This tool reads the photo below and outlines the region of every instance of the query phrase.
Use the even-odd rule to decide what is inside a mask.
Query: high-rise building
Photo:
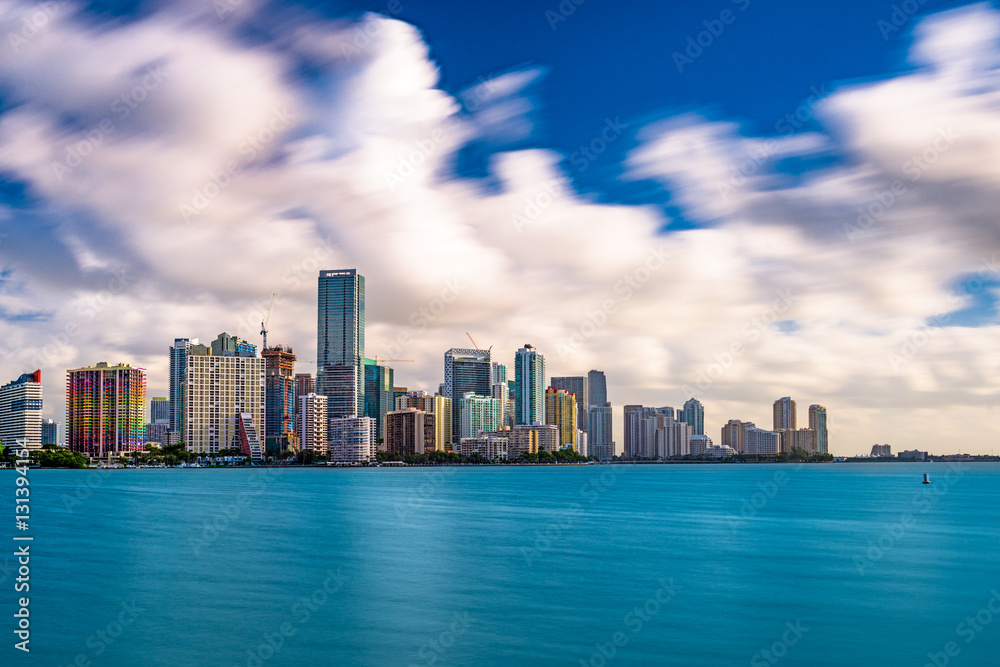
[[[871,453],[871,457],[890,457],[892,456],[890,444],[875,444],[872,446]]]
[[[712,446],[712,440],[707,435],[701,434],[693,434],[690,439],[690,455],[703,455],[707,453],[708,448]]]
[[[738,453],[745,453],[744,431],[744,422],[734,419],[729,421],[722,427],[721,436],[721,445],[724,447],[731,447]]]
[[[444,395],[452,400],[452,435],[449,444],[457,445],[461,437],[461,428],[460,401],[465,394],[470,392],[482,397],[492,396],[492,367],[490,351],[464,348],[452,348],[445,353],[444,358],[445,372]]]
[[[517,425],[510,431],[494,433],[496,435],[509,438],[509,457],[515,459],[523,454],[544,451],[552,452],[559,449],[559,430],[555,425],[537,423],[528,425]]]
[[[681,415],[680,420],[692,426],[695,435],[704,435],[704,408],[699,400],[692,398],[685,402]]]
[[[518,349],[515,355],[515,424],[532,424],[545,421],[545,359],[531,344],[525,344],[522,348]]]
[[[164,397],[153,397],[150,402],[150,420],[146,427],[146,443],[157,443],[162,446],[170,443],[170,402],[168,398]]]
[[[435,426],[435,449],[439,451],[450,450],[452,429],[452,406],[451,399],[439,394],[432,395],[424,391],[409,391],[395,399],[395,410],[403,410],[407,408],[412,408],[433,414]]]
[[[459,447],[459,452],[464,456],[480,455],[491,461],[509,459],[510,431],[502,431],[497,433],[483,433],[473,438],[462,438]]]
[[[170,349],[169,376],[169,445],[182,441],[184,432],[184,407],[183,403],[184,391],[183,384],[187,376],[187,358],[191,346],[200,344],[198,338],[176,338]]]
[[[743,432],[745,453],[750,454],[776,454],[780,452],[781,448],[781,433],[774,431],[767,431],[756,427],[751,423],[744,422],[744,428]]]
[[[811,429],[803,428],[804,429],[786,430],[781,431],[781,451],[790,453],[795,448],[801,449],[810,454],[816,454],[816,432]]]
[[[300,439],[300,445],[303,450],[312,450],[322,457],[329,453],[328,421],[327,414],[327,397],[311,393],[302,395],[298,399],[298,422],[296,431]]]
[[[814,404],[809,407],[809,428],[815,432],[816,453],[823,454],[828,453],[827,411],[825,406]]]
[[[146,370],[125,364],[110,366],[105,362],[100,362],[96,366],[67,370],[67,445],[71,450],[88,456],[104,458],[110,453],[140,450],[145,445]]]
[[[265,418],[264,425],[265,449],[269,452],[276,452],[282,449],[282,441],[295,431],[295,395],[294,366],[296,358],[292,348],[279,345],[263,349],[261,355],[264,361],[265,375]]]
[[[506,365],[494,361],[492,365],[491,388],[491,396],[499,401],[502,413],[501,418],[501,428],[511,428],[513,424],[513,414],[510,409],[508,375],[508,370]]]
[[[331,419],[329,423],[330,458],[332,462],[362,464],[375,459],[376,451],[375,421],[367,417],[343,417]]]
[[[577,428],[585,432],[589,429],[588,416],[588,409],[590,405],[588,390],[588,378],[585,376],[564,376],[551,378],[550,386],[562,390],[566,391],[574,396],[577,407]]]
[[[22,446],[28,449],[39,449],[42,445],[42,390],[40,369],[36,371],[20,375],[18,379],[0,387],[0,444],[4,447]]]
[[[773,407],[773,431],[794,430],[797,428],[796,417],[796,402],[789,397],[784,397],[775,401]]]
[[[607,384],[606,377],[603,371],[592,370],[588,373],[587,386],[588,398],[590,406],[602,406],[608,403]]]
[[[501,418],[503,413],[500,405],[500,401],[490,396],[480,396],[470,392],[466,392],[463,397],[459,399],[459,416],[460,420],[459,439],[474,437],[478,435],[480,431],[498,431],[501,427]]]
[[[386,416],[386,433],[384,445],[378,449],[393,454],[423,454],[436,450],[435,415],[424,411],[411,408],[406,408],[402,410],[390,411]]]
[[[223,332],[210,344],[211,350],[211,355],[219,357],[242,357],[251,358],[257,356],[257,346],[239,337]]]
[[[263,445],[261,438],[265,417],[265,370],[264,359],[251,355],[248,347],[234,344],[238,339],[223,333],[210,345],[191,345],[187,357],[187,375],[184,385],[184,441],[187,450],[200,454],[214,454],[224,449],[243,448],[245,439],[249,440],[251,446]]]
[[[610,403],[600,406],[590,406],[588,413],[589,418],[588,439],[588,454],[600,460],[609,460],[615,456],[614,448],[612,414],[612,408]]]
[[[365,308],[365,278],[354,269],[320,270],[318,282],[317,389],[317,393],[328,397],[328,409],[330,418],[364,414]],[[348,378],[353,378],[353,385],[345,384]]]
[[[395,409],[394,400],[394,372],[392,368],[377,364],[375,360],[365,358],[364,363],[365,384],[364,397],[364,415],[376,421],[376,440],[385,442],[386,415]]]
[[[653,408],[633,405],[625,406],[625,450],[624,454],[627,458],[656,459],[687,455],[690,451],[690,440],[693,430],[689,424],[676,420],[674,408],[668,407]]]
[[[49,419],[47,419],[42,422],[42,430],[41,445],[59,445],[59,422]]]
[[[555,425],[559,430],[559,438],[560,448],[571,447],[579,453],[579,445],[576,437],[578,420],[577,415],[577,403],[574,395],[565,390],[550,387],[545,393],[545,423]]]
[[[299,421],[300,398],[307,395],[316,393],[316,384],[314,376],[310,373],[299,373],[294,375],[295,391],[295,424],[298,425]]]

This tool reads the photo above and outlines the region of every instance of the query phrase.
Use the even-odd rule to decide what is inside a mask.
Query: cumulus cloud
[[[599,204],[575,192],[555,152],[517,147],[533,135],[542,70],[525,68],[482,80],[455,97],[444,92],[422,35],[412,26],[379,15],[339,21],[287,17],[263,39],[247,42],[242,27],[267,23],[249,3],[233,16],[195,15],[179,6],[121,24],[100,26],[67,4],[0,64],[0,90],[10,103],[0,115],[0,159],[4,179],[27,194],[0,206],[3,255],[0,330],[7,342],[1,364],[10,379],[40,364],[46,374],[48,415],[61,420],[61,372],[100,360],[132,362],[149,370],[151,395],[166,394],[167,347],[176,336],[211,338],[224,329],[253,339],[272,292],[277,294],[269,338],[295,347],[303,370],[314,371],[316,273],[321,268],[356,267],[368,277],[368,354],[416,360],[396,367],[396,384],[434,390],[442,379],[444,350],[467,344],[466,330],[508,364],[516,348],[529,341],[546,353],[552,376],[605,369],[614,403],[680,404],[694,392],[708,405],[710,436],[730,417],[769,424],[770,401],[785,394],[830,408],[835,452],[852,453],[891,437],[941,450],[932,425],[947,405],[971,416],[961,436],[985,450],[987,414],[997,395],[996,325],[965,327],[947,319],[975,296],[974,284],[958,297],[955,282],[996,271],[999,114],[995,76],[997,14],[980,6],[922,22],[911,56],[916,69],[886,80],[833,87],[803,109],[822,130],[749,137],[736,122],[687,114],[649,125],[626,163],[628,177],[659,180],[698,228],[665,234],[669,221],[654,207]],[[492,187],[455,175],[460,154],[482,144]],[[2,12],[3,34],[15,30],[33,6],[7,1]],[[804,172],[786,169],[787,161],[825,158]],[[976,40],[963,41],[971,20]]]

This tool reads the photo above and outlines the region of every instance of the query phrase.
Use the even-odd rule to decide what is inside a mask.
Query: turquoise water
[[[2,550],[3,665],[326,665],[684,665],[996,665],[1000,654],[1000,616],[989,609],[1000,582],[1000,464],[832,464],[828,465],[633,466],[371,469],[32,471],[31,657],[13,650],[11,547]],[[13,531],[13,471],[1,471],[0,507],[7,544]],[[932,485],[920,485],[923,472],[931,473]]]

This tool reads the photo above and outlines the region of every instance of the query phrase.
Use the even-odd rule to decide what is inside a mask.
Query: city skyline
[[[365,355],[421,360],[396,371],[398,384],[432,390],[440,381],[440,353],[473,337],[513,370],[512,351],[529,341],[546,355],[547,375],[576,376],[596,367],[606,370],[620,448],[623,404],[679,405],[694,396],[706,406],[706,433],[713,434],[731,417],[768,425],[767,405],[779,396],[798,396],[831,409],[832,452],[853,455],[881,441],[906,449],[941,450],[936,425],[943,408],[952,415],[954,449],[987,454],[998,433],[997,274],[993,158],[998,119],[983,82],[997,56],[1000,13],[989,3],[951,9],[932,3],[887,34],[877,26],[890,14],[852,1],[850,13],[867,47],[849,56],[800,59],[794,77],[764,77],[748,64],[766,56],[746,47],[745,34],[770,36],[788,26],[754,3],[698,58],[683,54],[708,19],[691,8],[651,7],[650,23],[670,28],[655,40],[660,59],[630,61],[623,43],[609,44],[623,81],[608,81],[583,48],[585,31],[610,19],[609,8],[591,6],[552,26],[542,11],[515,3],[479,16],[536,31],[534,43],[566,47],[529,51],[487,30],[483,49],[441,49],[466,14],[411,6],[397,16],[359,13],[315,23],[289,12],[268,31],[267,9],[241,7],[221,22],[209,6],[180,27],[167,9],[134,15],[100,31],[76,12],[58,13],[0,63],[0,86],[12,103],[0,113],[5,299],[1,322],[8,344],[0,368],[7,380],[40,367],[46,377],[102,360],[147,368],[151,394],[168,395],[165,349],[175,338],[227,332],[254,341],[274,293],[269,339],[299,351],[301,372],[314,344],[317,271],[355,265],[380,292],[369,294]],[[48,383],[43,416],[60,420],[65,399]],[[221,90],[201,74],[207,69],[244,85]],[[823,15],[831,32],[848,29],[837,16]],[[282,40],[278,24],[298,35],[293,49]],[[774,94],[750,94],[751,82]],[[575,85],[565,72],[587,72]],[[636,95],[609,94],[624,84]]]

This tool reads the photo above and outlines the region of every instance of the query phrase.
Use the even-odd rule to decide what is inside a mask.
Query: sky
[[[77,3],[0,0],[0,369],[3,382],[42,369],[46,417],[64,420],[64,370],[108,360],[147,368],[150,396],[167,396],[168,347],[176,336],[210,340],[223,330],[260,343],[259,327],[273,293],[268,342],[293,346],[302,372],[315,372],[316,277],[320,269],[357,268],[367,280],[367,355],[395,359],[396,385],[434,392],[443,380],[443,352],[475,342],[507,364],[525,342],[544,353],[549,376],[606,371],[621,451],[623,404],[679,407],[692,396],[705,403],[707,433],[715,439],[729,418],[770,427],[773,400],[791,395],[803,426],[811,403],[828,407],[832,454],[866,454],[873,443],[943,452],[993,453],[1000,428],[998,317],[1000,226],[1000,6],[988,3],[848,0],[791,7],[776,0],[614,3],[607,0],[472,3],[442,0],[294,4],[249,0]]]

